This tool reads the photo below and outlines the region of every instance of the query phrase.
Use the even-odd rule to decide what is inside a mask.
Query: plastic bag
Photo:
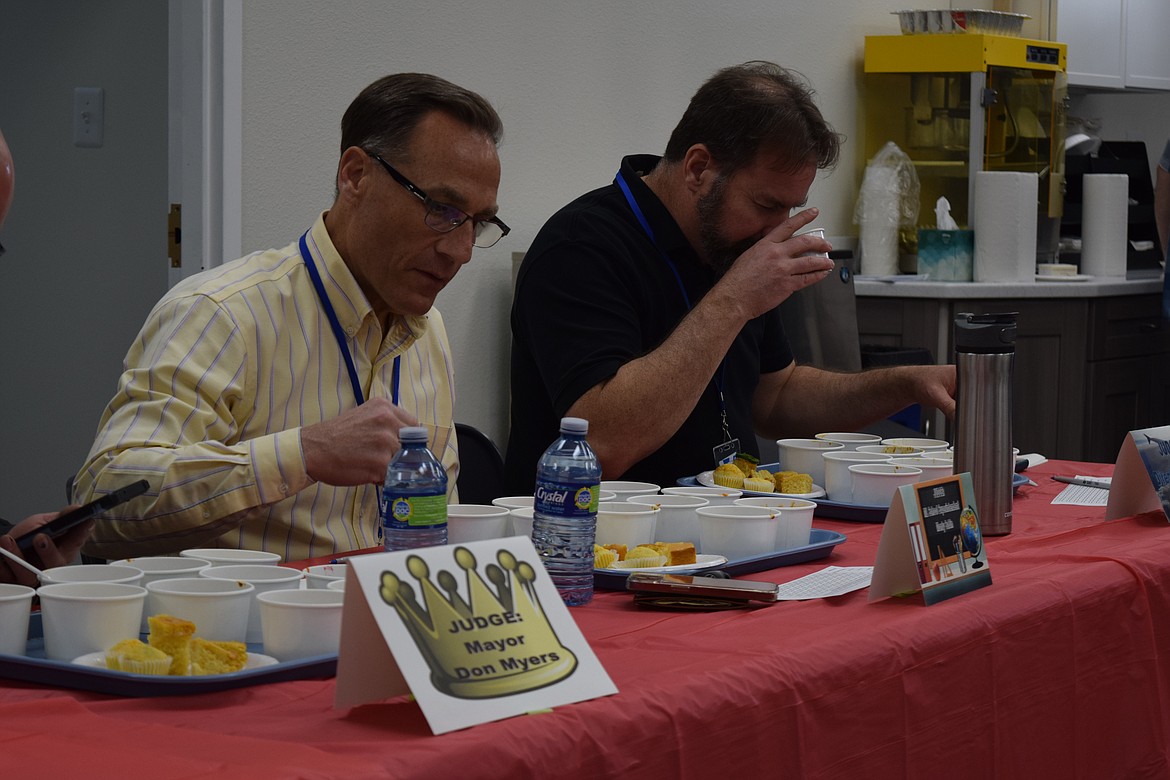
[[[894,142],[888,142],[867,164],[854,216],[854,223],[860,226],[861,275],[884,276],[898,274],[898,231],[900,227],[914,227],[917,223],[919,207],[920,187],[916,171],[909,157]]]

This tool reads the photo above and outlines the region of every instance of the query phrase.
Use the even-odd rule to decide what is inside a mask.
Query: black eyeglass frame
[[[473,221],[474,237],[473,244],[479,248],[490,248],[510,232],[510,228],[496,216],[485,219],[479,219],[451,205],[433,199],[377,154],[367,151],[370,157],[380,163],[390,176],[405,189],[421,201],[425,209],[424,224],[436,232],[447,233],[459,228],[469,220]],[[489,225],[499,230],[500,234],[489,243],[479,243],[482,235]],[[452,219],[449,215],[453,213],[460,215],[458,221]]]

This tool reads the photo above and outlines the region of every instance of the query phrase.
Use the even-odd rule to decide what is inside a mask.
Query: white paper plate
[[[744,496],[775,496],[792,498],[813,499],[823,497],[826,495],[824,488],[813,483],[813,491],[808,493],[803,493],[799,494],[774,492],[768,493],[741,488]],[[696,476],[696,480],[700,485],[710,487],[724,487],[714,482],[713,475],[713,471],[705,471]]]
[[[118,673],[122,673],[115,670],[109,670],[106,664],[106,654],[103,650],[102,651],[87,654],[74,659],[72,663]],[[274,665],[280,662],[272,656],[249,652],[244,669],[239,671],[244,671]],[[226,675],[199,675],[195,678],[210,678],[227,676]]]
[[[1058,282],[1082,282],[1090,280],[1094,278],[1093,276],[1081,274],[1071,275],[1047,275],[1035,274],[1035,281]]]
[[[723,556],[718,555],[696,554],[696,563],[670,566],[638,568],[595,568],[594,571],[628,574],[634,572],[646,572],[665,573],[691,571],[713,568],[726,564],[728,559]]]

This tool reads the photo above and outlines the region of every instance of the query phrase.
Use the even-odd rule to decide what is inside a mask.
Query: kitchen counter
[[[1043,281],[994,283],[990,282],[936,282],[920,280],[909,274],[903,279],[896,277],[854,277],[855,294],[859,297],[919,298],[952,300],[975,299],[1018,299],[1025,298],[1046,299],[1091,298],[1161,293],[1163,283],[1161,271],[1136,271],[1126,278],[1093,277],[1083,281]],[[890,278],[897,281],[883,281]]]

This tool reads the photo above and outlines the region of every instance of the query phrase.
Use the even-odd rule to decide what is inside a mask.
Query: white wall
[[[751,59],[769,59],[802,72],[811,80],[828,121],[850,137],[841,166],[814,186],[809,203],[823,208],[821,223],[831,234],[852,233],[861,59],[865,34],[897,34],[897,19],[888,12],[904,7],[902,0],[825,0],[815,3],[675,0],[668,2],[522,0],[510,3],[445,5],[413,0],[338,4],[291,0],[248,0],[244,7],[243,241],[245,249],[284,245],[331,201],[341,113],[363,85],[387,73],[405,70],[433,72],[486,95],[504,118],[500,215],[514,230],[493,249],[481,250],[437,301],[447,321],[457,365],[458,417],[485,430],[502,447],[506,437],[511,252],[525,249],[547,216],[575,196],[611,181],[622,154],[660,152],[693,91],[718,68]]]

